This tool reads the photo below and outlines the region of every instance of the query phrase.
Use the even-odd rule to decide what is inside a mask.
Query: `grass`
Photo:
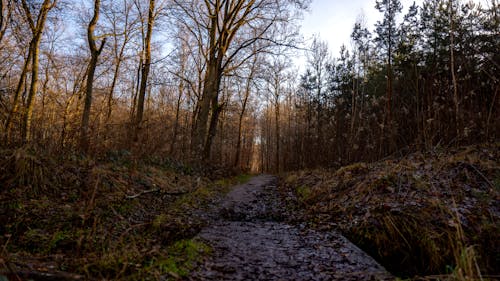
[[[29,146],[18,150],[0,150],[0,208],[0,246],[3,257],[0,261],[20,271],[34,267],[80,274],[85,279],[142,280],[156,280],[165,274],[182,276],[189,271],[191,265],[210,251],[202,242],[192,239],[206,222],[206,214],[211,212],[211,208],[229,191],[232,185],[248,181],[251,175],[241,175],[226,179],[211,180],[195,169],[170,160],[153,159],[149,162],[133,162],[129,153],[121,152],[106,159],[92,159],[74,155],[48,155]]]
[[[287,175],[284,184],[295,196],[295,204],[302,206],[299,218],[313,226],[333,224],[352,241],[373,256],[389,270],[402,278],[423,278],[445,280],[480,280],[489,274],[499,274],[498,259],[500,235],[500,218],[497,213],[499,193],[497,181],[500,170],[500,149],[499,144],[486,144],[436,153],[415,153],[404,158],[368,164],[362,163],[350,165],[337,170],[325,170],[301,171]]]
[[[193,270],[196,263],[201,262],[204,256],[211,253],[211,248],[203,242],[192,239],[184,239],[176,242],[168,248],[168,257],[163,259],[153,260],[151,266],[146,270],[158,271],[162,274],[167,274],[175,278],[186,277],[192,269]]]
[[[462,224],[460,221],[460,214],[456,210],[453,215],[454,221],[454,226],[456,230],[454,237],[450,237],[450,244],[452,245],[455,264],[455,266],[449,277],[449,280],[457,281],[478,280],[483,280],[480,268],[479,267],[477,259],[477,254],[474,246],[467,245],[466,237],[464,231]],[[453,199],[453,209],[458,210],[456,203]]]

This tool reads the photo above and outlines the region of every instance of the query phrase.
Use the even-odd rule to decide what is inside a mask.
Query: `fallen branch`
[[[487,184],[492,188],[494,189],[495,187],[491,181],[476,167],[473,164],[462,162],[462,164],[466,165],[472,168],[480,177],[484,179]]]
[[[65,272],[52,272],[30,271],[22,270],[24,271],[6,272],[0,272],[0,276],[5,276],[8,278],[17,278],[15,279],[7,279],[10,280],[28,280],[49,281],[53,281],[76,280],[84,280],[84,276]]]
[[[154,188],[156,189],[145,190],[133,195],[126,195],[126,199],[132,199],[142,196],[142,195],[150,193],[159,191],[160,189],[158,188]]]
[[[126,195],[125,198],[128,199],[134,199],[148,193],[157,192],[161,190],[158,188],[155,189],[145,190],[133,195]],[[170,195],[174,196],[178,196],[190,193],[195,191],[198,188],[196,188],[192,190],[179,191],[171,192],[162,191],[162,194]]]

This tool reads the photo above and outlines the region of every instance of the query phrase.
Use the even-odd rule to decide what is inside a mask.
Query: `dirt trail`
[[[205,260],[189,278],[191,280],[390,280],[394,279],[387,271],[370,257],[338,233],[334,232],[325,233],[306,229],[305,227],[290,225],[284,222],[283,208],[276,190],[277,180],[274,176],[262,175],[253,178],[250,182],[236,187],[222,203],[219,220],[202,230],[197,237],[213,247],[213,254]]]

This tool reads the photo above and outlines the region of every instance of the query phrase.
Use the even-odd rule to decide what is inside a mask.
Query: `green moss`
[[[496,175],[493,181],[493,183],[494,187],[497,192],[500,191],[500,172],[498,173],[496,173]]]
[[[152,223],[153,228],[157,230],[161,228],[161,226],[165,224],[167,222],[168,218],[169,217],[165,214],[160,214],[156,216]]]
[[[154,261],[150,269],[157,268],[164,274],[170,274],[175,276],[186,277],[193,268],[194,265],[201,260],[203,256],[211,253],[212,249],[204,243],[193,239],[179,240],[168,248],[169,255],[167,258]]]
[[[306,186],[301,185],[297,187],[296,188],[296,193],[298,197],[298,199],[302,202],[306,200],[311,196],[312,192],[310,188]]]
[[[237,176],[236,177],[236,181],[239,183],[237,184],[242,184],[248,182],[252,177],[252,175],[246,174],[241,174]]]
[[[121,200],[123,201],[116,202],[112,204],[112,206],[118,213],[123,215],[127,214],[134,209],[134,204],[135,206],[134,200]]]

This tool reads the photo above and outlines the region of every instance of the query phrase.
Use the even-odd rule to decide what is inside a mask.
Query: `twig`
[[[156,189],[145,190],[133,195],[126,195],[127,200],[128,199],[132,199],[142,196],[142,195],[150,193],[159,191],[159,188],[154,188]]]
[[[8,258],[8,253],[6,249],[7,246],[10,240],[11,236],[7,236],[7,240],[2,249],[2,256],[4,256],[4,260],[3,258],[0,258],[0,264],[4,264],[5,266],[8,270],[11,275],[18,281],[22,281],[21,277],[18,275],[16,273],[13,269]]]
[[[462,162],[462,164],[464,164],[470,167],[481,177],[487,182],[490,187],[494,189],[495,187],[491,181],[476,167],[473,165],[469,163]]]
[[[51,272],[31,271],[18,271],[13,273],[17,276],[23,279],[18,279],[20,280],[30,280],[32,279],[42,281],[51,281],[74,280],[84,280],[84,277],[80,275],[64,272],[57,272],[49,273]]]
[[[149,193],[160,191],[159,187],[155,189],[145,190],[133,195],[126,195],[125,198],[128,199],[133,199]],[[163,191],[162,193],[167,195],[178,196],[193,192],[193,191],[197,190],[195,189],[193,190],[182,191],[172,192],[167,192]]]

